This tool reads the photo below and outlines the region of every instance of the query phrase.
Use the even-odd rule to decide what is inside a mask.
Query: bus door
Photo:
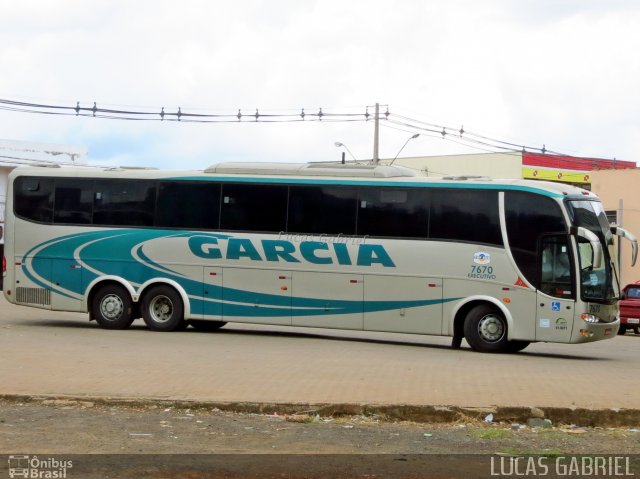
[[[575,298],[576,291],[575,284],[575,267],[572,257],[568,235],[548,235],[541,238],[539,245],[539,269],[540,275],[539,288],[537,294],[537,310],[536,341],[566,342],[570,340],[574,322]]]
[[[230,321],[282,325],[291,325],[291,271],[273,270],[246,268],[223,268],[223,321]]]

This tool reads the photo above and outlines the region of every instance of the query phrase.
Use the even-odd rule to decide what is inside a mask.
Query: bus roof
[[[433,177],[420,176],[416,171],[402,166],[376,165],[357,163],[344,163],[318,162],[314,163],[236,162],[228,162],[213,165],[203,170],[163,170],[152,168],[128,167],[105,168],[68,166],[54,167],[50,165],[17,167],[11,174],[12,177],[20,175],[70,177],[107,177],[129,179],[170,179],[177,180],[270,183],[353,185],[408,186],[415,187],[428,186],[444,188],[476,188],[522,190],[557,197],[578,196],[582,198],[596,198],[595,194],[581,188],[562,183],[535,180],[513,179],[497,179],[486,177],[461,175],[457,176]]]

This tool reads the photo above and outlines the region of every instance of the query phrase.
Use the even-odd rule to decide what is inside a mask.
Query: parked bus
[[[622,228],[611,228],[599,199],[593,193],[566,185],[523,180],[497,180],[473,177],[425,178],[403,167],[316,163],[304,164],[226,164],[199,171],[172,172],[149,169],[19,168],[11,172],[6,213],[5,296],[11,303],[54,310],[85,312],[103,328],[124,329],[140,316],[152,331],[174,331],[189,326],[210,331],[232,322],[452,336],[452,346],[459,347],[463,338],[476,351],[515,353],[534,341],[581,343],[615,337],[619,327],[617,300],[620,294],[613,235],[631,240],[635,262],[638,240]]]

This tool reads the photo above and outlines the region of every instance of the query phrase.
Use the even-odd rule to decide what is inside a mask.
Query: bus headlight
[[[585,322],[590,323],[600,323],[601,321],[601,319],[600,318],[596,316],[591,314],[583,313],[581,316],[581,317]]]

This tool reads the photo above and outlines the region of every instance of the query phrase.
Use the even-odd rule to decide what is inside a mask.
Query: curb
[[[338,404],[280,403],[258,402],[221,402],[211,401],[177,400],[162,398],[95,397],[89,396],[56,396],[5,394],[0,394],[0,400],[44,405],[90,407],[97,405],[128,408],[147,407],[172,407],[180,409],[211,410],[215,409],[226,412],[258,414],[304,414],[325,417],[358,416],[376,416],[388,421],[409,421],[421,423],[452,423],[472,420],[483,421],[489,414],[493,415],[492,423],[526,423],[530,418],[549,419],[555,425],[563,424],[590,427],[640,427],[640,409],[620,409],[616,408],[604,409],[545,407],[495,406],[478,408],[474,407],[415,405]]]

